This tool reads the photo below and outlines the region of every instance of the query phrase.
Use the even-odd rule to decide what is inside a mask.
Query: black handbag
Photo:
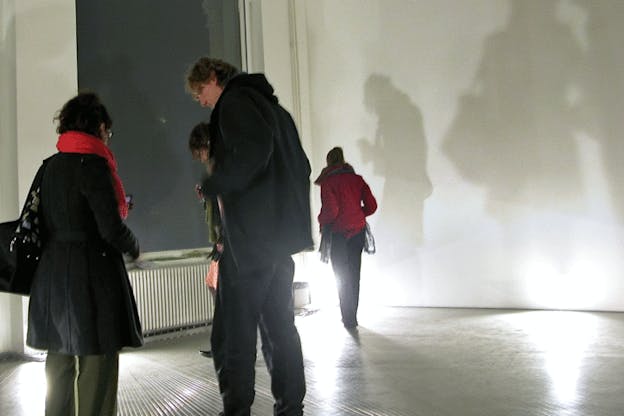
[[[374,254],[376,253],[376,249],[375,240],[368,222],[366,222],[365,231],[365,243],[363,249],[364,252],[368,254]]]
[[[29,296],[33,278],[38,265],[42,250],[44,236],[40,215],[40,189],[47,160],[45,160],[39,169],[33,181],[20,216],[18,220],[0,223],[0,291]]]

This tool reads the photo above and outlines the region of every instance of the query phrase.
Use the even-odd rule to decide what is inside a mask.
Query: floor
[[[624,314],[553,311],[489,310],[428,308],[378,308],[361,311],[359,331],[350,333],[341,326],[336,308],[305,313],[296,318],[303,344],[308,390],[305,405],[306,415],[331,416],[547,416],[624,416]],[[197,353],[207,342],[207,332],[176,338],[151,341],[144,348],[122,352],[120,363],[119,415],[216,415],[221,408],[212,362]],[[42,357],[27,360],[4,356],[0,361],[0,416],[42,416],[45,387]],[[272,401],[267,374],[260,357],[257,366],[257,392],[252,414],[260,416],[272,415]]]

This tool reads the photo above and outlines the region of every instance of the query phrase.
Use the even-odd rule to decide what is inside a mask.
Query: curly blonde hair
[[[201,57],[188,70],[186,78],[186,90],[190,93],[195,93],[201,85],[210,81],[216,77],[217,83],[220,87],[225,87],[225,84],[235,75],[239,73],[239,70],[234,66],[226,62],[219,59],[206,57]]]

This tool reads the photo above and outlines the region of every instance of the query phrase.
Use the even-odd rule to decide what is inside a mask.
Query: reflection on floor
[[[624,414],[624,314],[546,311],[406,308],[379,308],[361,312],[359,332],[348,332],[341,326],[336,308],[296,317],[304,351],[308,388],[305,409],[307,415],[330,416],[355,415],[378,416],[540,416],[544,415],[587,416],[619,416]],[[221,407],[212,361],[199,355],[198,349],[207,345],[207,333],[202,333],[174,339],[150,342],[142,349],[125,351],[121,357],[119,415],[217,415]],[[0,415],[23,416],[42,415],[45,386],[42,361],[21,361],[5,356],[0,362]],[[267,416],[272,414],[272,400],[268,377],[260,354],[257,365],[257,390],[253,415]]]

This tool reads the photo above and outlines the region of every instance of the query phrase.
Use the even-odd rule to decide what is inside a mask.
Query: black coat
[[[141,328],[133,294],[123,260],[122,253],[138,256],[139,248],[136,238],[123,222],[119,214],[110,171],[105,159],[94,155],[59,153],[49,159],[41,187],[41,216],[43,220],[44,245],[41,259],[33,281],[29,307],[27,343],[32,347],[70,355],[94,355],[117,351],[126,346],[138,347],[142,344]]]
[[[233,261],[239,272],[244,273],[271,263],[280,256],[293,254],[312,247],[310,203],[310,165],[303,149],[294,123],[289,113],[278,104],[278,99],[273,94],[273,89],[262,74],[239,74],[227,83],[211,115],[212,144],[214,148],[215,172],[202,182],[202,190],[206,196],[220,195],[223,205],[224,214],[223,223],[226,257]]]

